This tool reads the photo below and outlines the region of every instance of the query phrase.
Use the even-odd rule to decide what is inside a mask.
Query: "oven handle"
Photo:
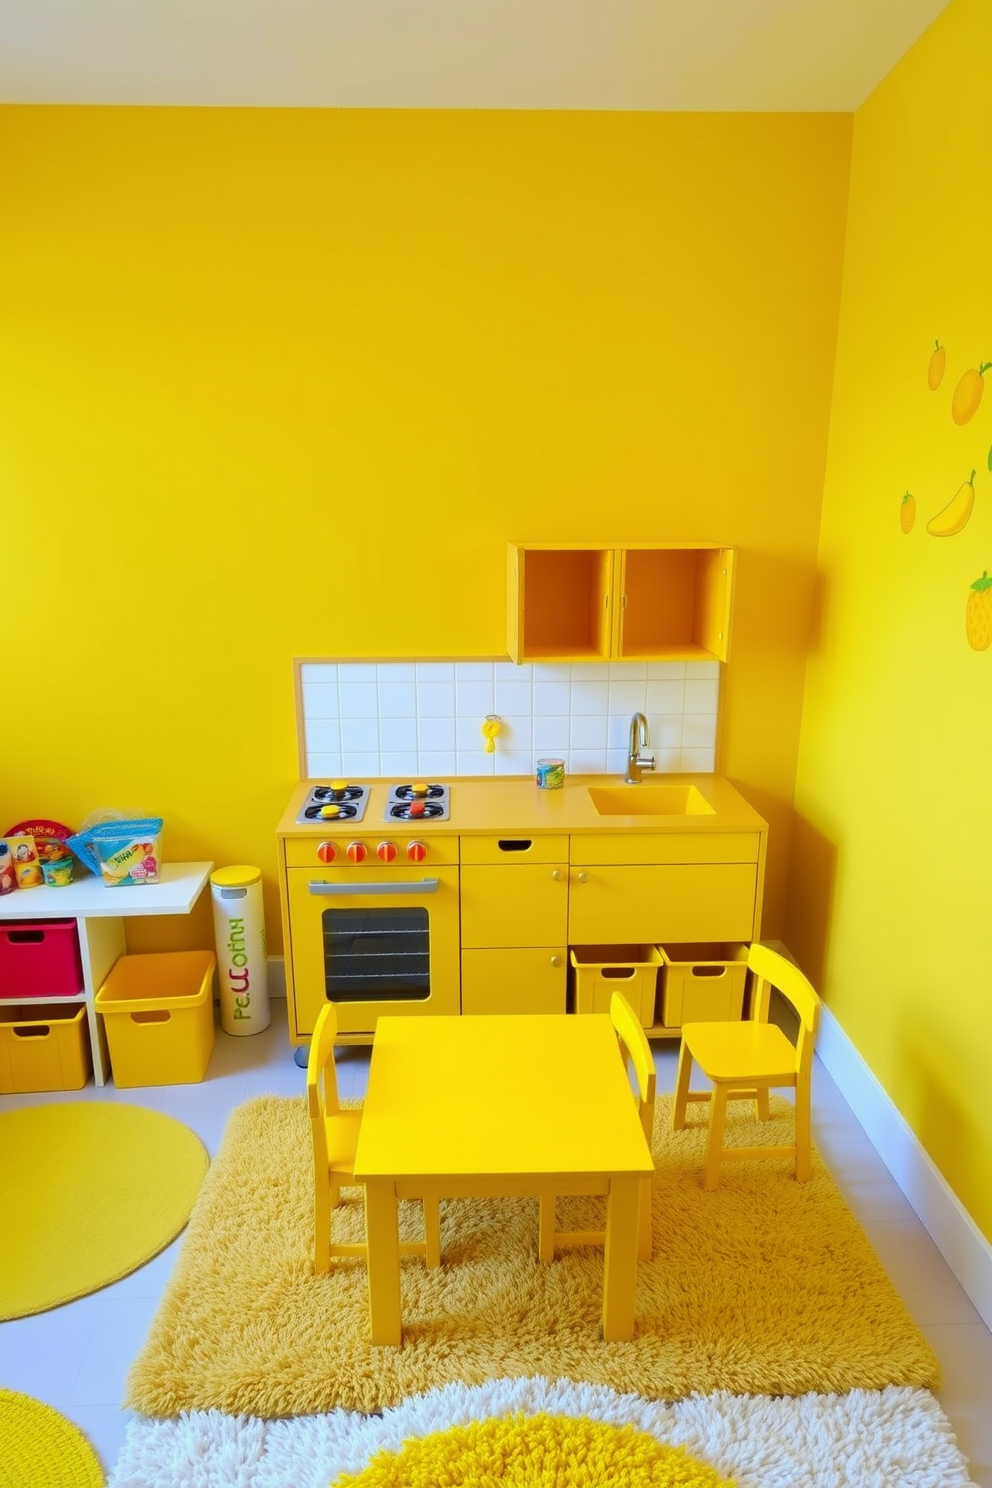
[[[326,896],[351,895],[429,894],[438,891],[440,882],[439,878],[427,878],[415,882],[347,883],[332,883],[310,880],[309,891],[312,895]]]

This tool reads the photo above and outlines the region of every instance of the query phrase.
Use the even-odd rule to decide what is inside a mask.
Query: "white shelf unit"
[[[56,996],[19,999],[21,1004],[76,1004],[85,1001],[95,1084],[103,1087],[109,1071],[109,1058],[105,1036],[95,1006],[96,994],[118,957],[126,953],[125,919],[131,917],[188,914],[200,895],[214,866],[212,862],[164,863],[158,883],[114,888],[106,886],[100,878],[87,874],[66,887],[54,888],[42,885],[29,889],[19,889],[0,900],[0,923],[70,919],[76,922],[84,983],[83,992],[75,997]]]

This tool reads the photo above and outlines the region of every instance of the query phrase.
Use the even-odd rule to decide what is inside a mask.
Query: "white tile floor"
[[[992,1488],[992,1337],[874,1150],[829,1076],[818,1063],[814,1075],[814,1136],[819,1149],[941,1363],[945,1383],[939,1395],[978,1488]],[[0,1384],[46,1401],[77,1423],[91,1440],[109,1471],[122,1445],[128,1416],[121,1409],[126,1374],[150,1327],[182,1239],[135,1273],[101,1291],[49,1312],[0,1325]],[[99,1091],[91,1084],[82,1092],[0,1097],[0,1111],[53,1100],[102,1099],[145,1105],[177,1117],[195,1130],[213,1155],[232,1107],[257,1094],[301,1094],[305,1075],[294,1062],[286,1033],[284,1001],[275,1001],[271,1029],[245,1040],[219,1034],[207,1077],[203,1084],[116,1091],[112,1085]],[[338,1065],[341,1094],[357,1096],[364,1094],[368,1050],[343,1050]],[[677,1051],[675,1044],[655,1044],[660,1090],[673,1089]]]

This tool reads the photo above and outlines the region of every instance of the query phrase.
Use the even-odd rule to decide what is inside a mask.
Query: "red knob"
[[[409,859],[415,862],[420,862],[424,860],[427,855],[428,850],[426,844],[420,841],[412,841],[408,844],[407,853]]]
[[[385,863],[391,863],[396,859],[398,851],[397,845],[389,840],[380,842],[376,850],[378,858]]]
[[[352,841],[347,848],[347,855],[350,861],[357,864],[364,862],[367,856],[367,849],[364,843],[357,841]]]
[[[328,841],[321,842],[317,849],[317,854],[318,858],[321,863],[328,864],[334,861],[336,857],[336,847],[332,842]]]

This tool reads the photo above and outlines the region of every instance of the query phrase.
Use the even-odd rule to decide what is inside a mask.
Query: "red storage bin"
[[[39,997],[76,996],[83,991],[84,981],[75,919],[0,922],[0,998],[15,999]]]

